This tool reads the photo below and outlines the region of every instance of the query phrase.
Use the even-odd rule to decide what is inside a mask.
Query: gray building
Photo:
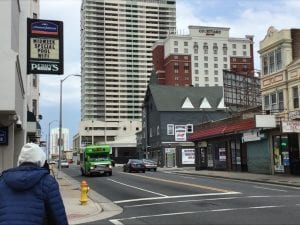
[[[193,132],[194,126],[203,123],[210,121],[216,121],[224,118],[228,115],[226,107],[224,106],[223,91],[222,87],[182,87],[150,84],[145,97],[143,109],[143,126],[142,133],[138,134],[140,144],[139,149],[140,157],[144,157],[152,159],[158,162],[160,166],[172,167],[177,166],[194,166],[195,152],[195,147],[193,142],[189,142],[188,138]]]

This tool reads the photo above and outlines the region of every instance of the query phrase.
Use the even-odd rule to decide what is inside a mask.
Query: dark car
[[[145,173],[146,168],[145,165],[142,160],[138,159],[129,159],[127,163],[125,165],[124,163],[123,170],[125,172],[141,172]]]
[[[147,159],[143,159],[144,165],[145,163],[146,170],[152,171],[150,170],[154,171],[157,171],[157,163],[155,161]]]

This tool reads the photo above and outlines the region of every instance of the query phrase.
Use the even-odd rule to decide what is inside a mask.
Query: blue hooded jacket
[[[22,166],[21,166],[4,171],[0,177],[0,225],[42,225],[46,220],[48,224],[55,225],[67,225],[68,223],[66,213],[60,193],[58,184],[54,177],[50,175],[47,169],[31,165],[29,166]]]

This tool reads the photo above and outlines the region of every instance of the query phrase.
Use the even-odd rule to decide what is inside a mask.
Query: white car
[[[67,160],[61,160],[61,168],[69,168],[69,164]],[[59,164],[58,162],[58,166],[59,168]]]

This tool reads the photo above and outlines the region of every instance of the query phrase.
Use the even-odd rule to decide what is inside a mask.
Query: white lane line
[[[111,219],[113,220],[108,220],[115,225],[125,225],[117,219]]]
[[[258,186],[252,186],[255,188],[269,190],[274,191],[285,192],[289,192],[286,190],[272,188],[269,188]]]
[[[248,207],[242,208],[229,208],[217,209],[209,210],[193,211],[189,211],[173,213],[159,214],[148,215],[131,217],[123,218],[118,219],[110,220],[110,222],[115,221],[113,222],[118,222],[126,220],[132,220],[146,218],[157,217],[172,216],[181,215],[192,214],[203,213],[216,212],[235,211],[243,210],[258,209],[264,209],[275,208],[288,207],[284,205],[267,205],[265,206]],[[116,225],[120,225],[122,224],[113,223]]]
[[[129,187],[140,190],[146,192],[161,196],[165,197],[168,196],[160,193],[155,192],[145,189],[130,185],[120,182],[110,179],[107,180],[109,180],[116,183]]]
[[[213,196],[222,195],[241,194],[239,193],[241,192],[227,192],[223,193],[212,193],[200,194],[184,195],[172,196],[154,197],[145,198],[131,199],[126,200],[114,201],[115,204],[122,203],[132,202],[145,201],[157,200],[166,199],[184,198],[193,197]]]

